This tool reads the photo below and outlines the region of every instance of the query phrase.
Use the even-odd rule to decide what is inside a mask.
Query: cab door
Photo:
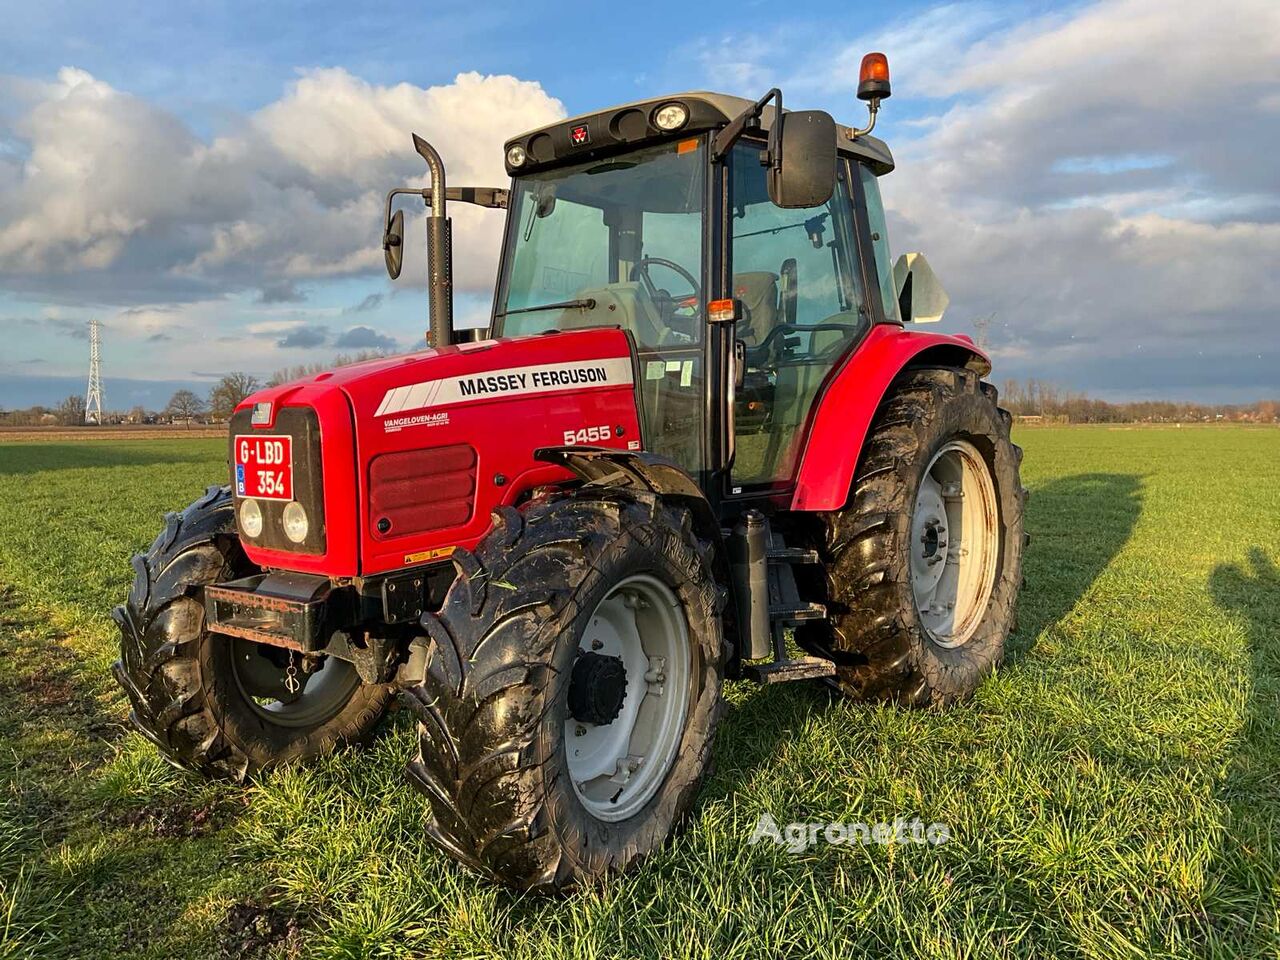
[[[735,397],[733,422],[734,456],[729,483],[729,496],[773,492],[791,485],[810,411],[828,373],[866,333],[873,321],[866,304],[853,205],[854,189],[845,162],[838,164],[838,179],[830,201],[811,209],[782,209],[768,199],[765,167],[760,164],[761,145],[744,140],[732,148],[727,224],[732,294],[741,304],[741,317],[736,323],[739,363],[745,367]]]

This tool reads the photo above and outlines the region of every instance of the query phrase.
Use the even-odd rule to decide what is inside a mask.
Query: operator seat
[[[743,310],[742,320],[738,325],[738,337],[749,346],[759,345],[778,322],[779,302],[778,274],[766,271],[735,273],[733,281],[734,296],[740,300]]]
[[[591,309],[571,308],[562,311],[556,319],[556,328],[566,330],[605,326],[618,326],[631,332],[640,348],[653,349],[662,342],[664,330],[659,312],[644,286],[639,281],[628,281],[580,289],[572,299],[581,300],[593,300],[595,305]]]

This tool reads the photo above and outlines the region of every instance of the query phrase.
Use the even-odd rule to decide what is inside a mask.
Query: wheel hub
[[[670,586],[650,574],[637,574],[618,583],[598,604],[585,628],[570,679],[564,729],[569,777],[575,793],[587,811],[599,820],[617,822],[635,815],[659,789],[677,756],[688,706],[691,677],[689,628],[680,603]]]
[[[970,442],[954,439],[936,452],[919,484],[912,518],[909,557],[912,587],[920,622],[932,640],[942,647],[957,647],[968,641],[982,622],[992,592],[999,552],[1000,531],[994,485],[987,461]]]
[[[575,661],[568,696],[570,716],[581,722],[597,725],[609,724],[620,715],[627,690],[627,674],[622,658],[583,651]]]

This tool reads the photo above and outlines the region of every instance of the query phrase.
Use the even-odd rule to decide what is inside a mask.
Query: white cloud
[[[1280,183],[1270,156],[1280,145],[1280,119],[1260,106],[1280,88],[1280,6],[1269,0],[1233,0],[1209,6],[1173,8],[1159,0],[1108,0],[997,32],[959,52],[937,92],[953,99],[915,138],[895,143],[899,169],[883,183],[897,249],[924,249],[954,296],[949,327],[968,331],[971,318],[995,313],[990,339],[998,357],[1018,372],[1119,391],[1151,384],[1180,363],[1194,382],[1195,358],[1211,353],[1224,361],[1204,376],[1230,376],[1230,357],[1262,354],[1279,363],[1280,278],[1271,267],[1280,257]]]
[[[380,269],[381,206],[387,188],[426,182],[425,165],[412,149],[411,131],[430,138],[445,158],[452,184],[504,183],[501,148],[505,136],[564,116],[563,106],[533,82],[464,72],[450,84],[428,88],[372,85],[338,68],[306,72],[277,100],[208,142],[173,115],[70,67],[47,84],[10,80],[0,90],[10,108],[0,115],[0,160],[0,282],[24,292],[120,303],[202,298],[248,288],[274,288],[283,282],[348,275]],[[460,290],[490,288],[502,217],[454,207],[457,284]],[[406,271],[411,283],[423,270],[409,257]]]

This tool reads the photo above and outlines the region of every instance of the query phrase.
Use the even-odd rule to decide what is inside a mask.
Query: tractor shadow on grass
[[[1280,696],[1280,573],[1274,559],[1260,546],[1250,548],[1246,566],[1222,563],[1209,575],[1209,593],[1223,613],[1242,622],[1246,632],[1250,671],[1248,697],[1234,744],[1231,765],[1217,795],[1229,809],[1223,840],[1214,862],[1209,867],[1206,888],[1215,890],[1214,902],[1205,904],[1203,937],[1243,956],[1250,944],[1275,934],[1278,908],[1275,877],[1280,858],[1274,828],[1280,821]]]
[[[1027,508],[1026,529],[1032,538],[1024,559],[1025,585],[1018,605],[1018,628],[1009,640],[1004,670],[1015,669],[1043,632],[1068,615],[1130,539],[1142,511],[1142,478],[1136,474],[1086,473],[1058,478],[1033,489]],[[819,684],[788,684],[754,689],[745,680],[730,687],[729,705],[717,736],[716,771],[705,792],[709,796],[731,795],[750,781],[757,772],[777,762],[778,752],[814,719],[829,712],[837,695]]]
[[[1044,632],[1070,613],[1132,536],[1142,510],[1142,477],[1131,474],[1076,474],[1055,479],[1033,489],[1027,504],[1027,530],[1032,537],[1022,566],[1027,580],[1018,603],[1018,628],[1010,638],[1004,668],[1014,670]],[[832,692],[816,684],[787,684],[750,691],[744,681],[731,699],[717,736],[716,771],[708,784],[707,796],[731,795],[749,782],[756,772],[776,761],[778,753],[814,717],[832,708]]]
[[[1018,626],[1009,640],[1005,662],[1007,668],[1014,666],[1031,650],[1041,633],[1068,615],[1130,539],[1142,510],[1142,481],[1138,475],[1113,473],[1086,473],[1062,477],[1033,488],[1026,507],[1025,529],[1032,539],[1024,554],[1024,585],[1018,600]]]

